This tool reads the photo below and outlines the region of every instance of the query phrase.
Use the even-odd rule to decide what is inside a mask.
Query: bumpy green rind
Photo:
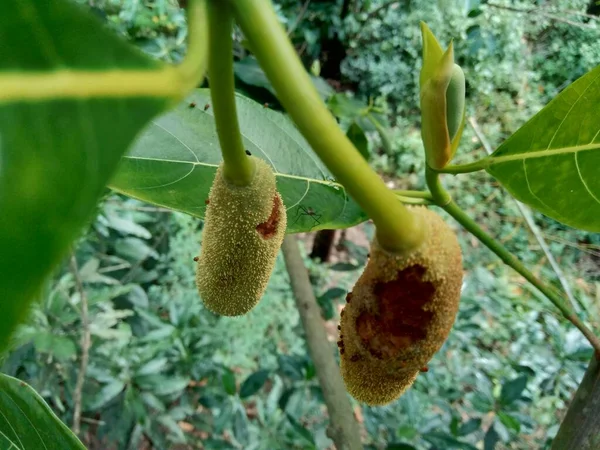
[[[209,202],[206,212],[201,252],[197,267],[196,282],[200,295],[208,309],[218,314],[228,316],[236,316],[246,314],[257,304],[264,293],[285,234],[287,220],[285,208],[276,188],[276,179],[269,165],[262,160],[251,156],[255,164],[255,177],[250,185],[242,187],[231,185],[223,178],[223,165],[219,167],[209,194]],[[268,237],[256,229],[261,224],[268,223],[277,203],[278,220]]]
[[[357,400],[372,405],[386,404],[400,397],[413,383],[419,372],[442,346],[452,328],[458,308],[462,282],[462,262],[461,251],[455,234],[437,214],[422,207],[410,208],[421,217],[427,228],[427,237],[421,246],[406,254],[392,254],[381,248],[375,239],[372,244],[369,262],[348,298],[349,302],[342,312],[340,338],[341,370],[347,390]],[[431,299],[421,308],[432,316],[424,326],[425,337],[406,344],[396,344],[406,338],[399,336],[390,336],[389,342],[401,348],[391,357],[373,354],[357,330],[357,319],[364,313],[381,317],[381,299],[375,294],[376,286],[396,280],[399,272],[412,267],[420,267],[425,269],[420,281],[430,283],[429,289],[435,288]]]

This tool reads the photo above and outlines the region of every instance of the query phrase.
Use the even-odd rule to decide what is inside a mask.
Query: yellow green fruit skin
[[[410,207],[411,211],[420,216],[427,229],[425,241],[416,249],[404,254],[391,253],[380,247],[375,239],[372,243],[369,260],[363,273],[347,298],[348,303],[342,312],[339,342],[341,361],[341,370],[347,390],[356,399],[370,405],[380,405],[389,403],[400,397],[416,378],[419,372],[442,346],[452,328],[458,308],[462,282],[462,262],[461,251],[455,234],[437,214],[423,207]]]
[[[201,251],[198,261],[196,276],[196,282],[199,293],[206,307],[215,313],[226,316],[236,316],[246,314],[257,304],[264,293],[284,237],[287,221],[285,208],[276,187],[276,179],[269,165],[261,159],[250,156],[255,164],[255,176],[250,185],[241,187],[230,184],[223,177],[223,164],[218,169],[209,194],[209,201],[206,212]],[[277,223],[269,222],[276,203],[278,204],[278,219]],[[267,223],[268,233],[258,225]]]

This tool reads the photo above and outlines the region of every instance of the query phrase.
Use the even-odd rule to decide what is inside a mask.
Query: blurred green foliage
[[[248,316],[236,319],[217,317],[204,309],[195,290],[193,257],[199,252],[201,222],[108,193],[93,224],[79,242],[75,252],[90,311],[92,343],[83,394],[83,437],[90,449],[327,449],[333,445],[326,435],[327,417],[314,367],[307,353],[284,266],[280,258],[264,299]],[[401,189],[423,188],[424,160],[417,119],[420,38],[418,20],[425,20],[445,44],[453,37],[457,56],[467,76],[469,114],[475,116],[494,147],[561,89],[600,62],[599,18],[585,16],[588,0],[519,1],[353,1],[283,0],[276,2],[279,14],[308,68],[316,59],[321,61],[320,91],[347,134],[364,147],[365,155],[390,183]],[[366,449],[545,449],[555,434],[567,404],[582,377],[592,351],[579,333],[558,316],[548,302],[472,237],[459,230],[466,274],[459,316],[449,339],[414,385],[400,400],[386,407],[354,409],[363,427]],[[74,388],[79,368],[81,328],[81,296],[67,262],[41,296],[29,319],[14,338],[12,353],[2,362],[1,371],[28,381],[68,425],[72,421]],[[485,172],[443,179],[459,204],[539,275],[553,284],[556,279],[514,203]],[[92,7],[111,27],[155,57],[176,63],[185,52],[185,18],[174,0],[78,0]],[[537,214],[535,219],[566,273],[585,317],[600,319],[600,235],[576,231]],[[333,352],[339,308],[365,262],[368,249],[347,236],[338,263],[326,264],[306,259],[312,282],[330,332]],[[277,108],[276,96],[245,48],[242,36],[236,33],[236,75],[241,89]],[[485,154],[468,126],[459,153],[459,162],[471,161]],[[366,224],[359,231],[369,237],[373,231]]]

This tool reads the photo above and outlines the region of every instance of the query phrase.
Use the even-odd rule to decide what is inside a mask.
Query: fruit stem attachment
[[[438,174],[434,173],[431,169],[426,169],[426,178],[428,186],[431,191],[435,204],[443,209],[494,253],[506,264],[515,270],[534,286],[556,306],[567,320],[580,330],[594,348],[596,352],[600,353],[600,340],[583,322],[576,314],[561,295],[534,275],[531,271],[508,250],[501,244],[487,233],[453,201],[448,193],[441,185]]]
[[[187,95],[187,93],[201,83],[206,73],[208,58],[208,26],[205,0],[190,0],[186,10],[187,22],[187,49],[185,57],[177,68],[177,72],[180,74],[182,82],[182,96]]]
[[[234,85],[233,58],[233,42],[232,38],[233,24],[233,18],[229,2],[220,0],[211,0],[208,4],[209,52],[209,63],[208,68],[210,92],[215,119],[217,132],[224,161],[223,172],[225,179],[232,184],[243,186],[250,184],[254,175],[254,166],[251,159],[247,157],[240,132],[236,109]]]
[[[418,219],[396,199],[395,195],[371,168],[342,131],[320,97],[280,23],[270,0],[237,0],[232,3],[235,16],[262,68],[273,85],[281,102],[301,132],[317,154],[336,178],[347,190],[350,195],[367,213],[376,225],[378,242],[389,251],[401,251],[417,247],[424,238],[424,228]]]

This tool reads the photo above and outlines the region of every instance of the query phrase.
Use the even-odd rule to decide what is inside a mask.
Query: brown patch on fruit
[[[280,219],[280,209],[282,206],[281,198],[276,194],[273,199],[273,206],[271,214],[267,220],[256,227],[257,231],[261,235],[263,239],[269,239],[276,234]]]
[[[401,350],[412,346],[416,342],[426,338],[428,325],[433,316],[433,311],[427,311],[423,308],[432,300],[435,293],[435,288],[433,284],[422,279],[426,269],[418,265],[414,265],[398,272],[396,279],[385,283],[377,283],[374,287],[374,293],[379,301],[379,314],[372,314],[366,311],[359,315],[356,321],[356,330],[363,343],[372,355],[379,359],[389,359],[397,355]]]
[[[345,299],[347,303],[351,303],[350,302],[352,298],[352,292],[350,292],[346,295]]]
[[[425,366],[421,368],[420,371],[421,372],[425,373],[429,371],[428,367],[426,366]]]

